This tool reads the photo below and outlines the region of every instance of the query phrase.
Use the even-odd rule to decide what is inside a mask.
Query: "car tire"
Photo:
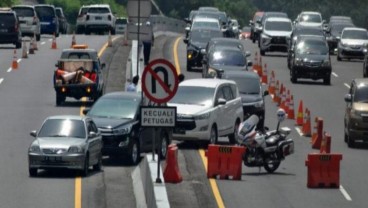
[[[342,61],[342,59],[339,55],[339,52],[337,55],[337,61]]]
[[[88,176],[89,168],[89,155],[87,154],[85,158],[84,165],[83,169],[81,170],[80,174],[82,177],[86,177]]]
[[[187,61],[187,71],[190,72],[192,71],[192,67]]]
[[[261,48],[260,52],[261,56],[265,56],[265,50],[262,50]]]
[[[102,169],[102,155],[101,153],[98,157],[98,161],[97,164],[93,165],[93,170],[97,171],[101,171]]]
[[[230,143],[232,144],[236,144],[237,142],[237,135],[240,123],[238,119],[235,123],[233,130],[233,133],[228,136],[229,140]]]
[[[161,148],[158,153],[161,159],[165,159],[168,151],[169,139],[169,135],[168,135],[166,130],[162,130],[161,135]]]
[[[323,79],[323,83],[326,85],[330,85],[331,83],[331,76],[328,76]]]
[[[15,45],[16,49],[20,49],[22,46],[22,42],[20,41],[21,42],[16,42]]]
[[[351,137],[348,132],[347,137],[347,143],[349,148],[354,148],[355,146],[355,142]]]
[[[137,165],[139,163],[140,157],[140,149],[139,144],[135,138],[132,138],[130,143],[129,146],[128,160],[131,165]]]
[[[344,132],[344,142],[347,143],[348,141],[348,136],[346,132]]]
[[[41,34],[37,34],[36,37],[36,41],[40,41],[41,39]]]
[[[30,177],[36,177],[38,173],[38,169],[36,168],[29,168],[29,173]]]
[[[56,96],[56,105],[58,106],[62,104],[64,102],[65,102],[66,97],[62,95],[58,94]]]
[[[212,125],[210,133],[210,137],[208,142],[210,143],[208,144],[216,144],[218,140],[218,134],[217,129],[215,125]]]
[[[291,75],[291,82],[293,83],[297,83],[297,77],[294,69],[291,69],[291,73],[290,71]]]
[[[116,29],[111,29],[111,35],[116,35]]]

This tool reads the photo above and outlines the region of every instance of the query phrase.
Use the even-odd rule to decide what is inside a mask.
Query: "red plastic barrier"
[[[241,180],[242,164],[242,156],[245,151],[245,147],[237,146],[212,145],[209,144],[207,154],[208,159],[207,162],[207,178],[216,178],[218,175],[220,179],[229,179],[231,175],[233,180]]]
[[[177,157],[177,153],[178,149],[176,145],[177,144],[170,144],[168,147],[168,149],[165,166],[163,175],[164,177],[164,181],[167,183],[179,183],[182,181],[182,177],[178,166]]]
[[[308,171],[307,188],[321,188],[326,187],[335,188],[339,188],[340,184],[339,177],[340,179],[340,162],[342,159],[342,154],[327,154],[313,153],[308,155],[308,157],[304,164],[308,167]]]

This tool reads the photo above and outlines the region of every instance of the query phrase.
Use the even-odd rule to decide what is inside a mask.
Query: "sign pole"
[[[160,168],[161,156],[160,158],[162,151],[162,137],[161,132],[162,134],[162,128],[156,128],[156,130],[154,131],[158,130],[159,134],[160,132],[158,139],[159,140],[158,151],[157,150],[158,154],[157,170],[157,174],[156,183],[162,183],[162,181],[160,177]],[[161,105],[162,104],[158,104],[159,108]],[[157,132],[155,132],[155,133],[156,136]]]
[[[138,21],[137,25],[138,23],[137,32],[138,32],[137,35],[138,33],[137,38],[138,45],[137,48],[138,46],[137,51],[137,62],[136,66],[137,64],[136,74],[138,77],[139,73],[139,55],[140,51],[139,53],[140,49],[139,51],[140,37],[139,38],[140,34],[139,36],[140,32],[140,0],[138,0]],[[143,48],[143,43],[142,45],[142,50]]]

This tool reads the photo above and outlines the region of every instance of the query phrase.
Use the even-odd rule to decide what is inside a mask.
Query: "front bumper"
[[[274,51],[287,52],[289,47],[288,41],[286,37],[279,37],[263,38],[261,35],[261,38],[260,49],[264,51]]]
[[[368,117],[364,117],[360,116],[352,115],[351,119],[350,117],[348,132],[349,130],[349,137],[353,140],[360,140],[364,142],[368,142]]]
[[[294,66],[293,69],[295,72],[298,78],[309,78],[314,80],[318,79],[322,79],[330,76],[332,71],[331,65],[330,67],[324,66],[315,66],[317,67],[311,66]]]
[[[190,119],[186,119],[180,120],[178,118],[176,126],[173,131],[173,138],[176,140],[209,140],[211,127],[207,119],[199,120]]]
[[[129,145],[130,137],[127,135],[115,135],[102,133],[102,139],[103,143],[102,152],[103,155],[117,155],[128,154],[129,149]]]
[[[364,53],[364,47],[362,46],[350,46],[342,47],[341,44],[338,48],[338,54],[340,58],[355,58],[364,59],[365,54]]]
[[[39,154],[33,153],[29,153],[28,158],[29,164],[29,168],[50,169],[56,168],[75,169],[80,170],[84,168],[85,155],[83,154],[74,154],[62,155],[58,155],[52,154],[54,155]]]

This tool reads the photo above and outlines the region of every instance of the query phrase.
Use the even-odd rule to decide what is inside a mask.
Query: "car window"
[[[44,123],[40,131],[39,132],[38,137],[67,137],[84,138],[87,136],[86,135],[84,123],[82,120],[64,119],[47,119]]]
[[[117,19],[116,22],[116,24],[127,24],[127,19]]]
[[[229,101],[234,99],[234,96],[230,87],[231,86],[224,86],[223,89],[224,97],[226,101]]]
[[[62,13],[60,9],[56,9],[56,13],[59,18],[62,18],[63,17]]]
[[[48,18],[50,17],[54,17],[56,16],[54,8],[52,7],[44,6],[46,7],[41,6],[43,7],[35,7],[35,9],[37,13],[39,18],[42,19]]]
[[[247,78],[236,76],[238,77],[229,77],[229,79],[235,81],[241,94],[260,94],[260,88],[261,84],[259,79],[257,78]]]
[[[213,106],[213,98],[215,93],[215,89],[214,88],[206,87],[186,86],[181,86],[179,85],[178,89],[174,97],[171,99],[170,103],[183,104],[188,104],[204,106]]]
[[[85,15],[88,11],[89,7],[85,7],[80,10],[80,15]]]
[[[238,97],[238,92],[237,85],[232,84],[230,85],[232,92],[232,93],[234,96],[234,98]]]
[[[353,90],[354,96],[353,101],[355,102],[368,103],[368,86],[366,85],[362,85],[364,86],[361,86],[357,89],[356,87],[354,91]]]
[[[281,22],[275,21],[266,21],[265,25],[265,29],[267,30],[274,31],[290,31],[292,30],[292,26],[290,22],[285,22],[279,21]]]
[[[4,14],[0,14],[0,22],[5,26],[11,26],[15,24],[15,19],[14,14],[10,13],[2,13]]]
[[[88,53],[71,53],[68,55],[68,59],[91,59],[91,58]]]
[[[92,107],[88,113],[87,115],[92,117],[113,118],[124,118],[131,119],[135,118],[136,112],[140,105],[140,100],[138,99],[127,99],[107,98],[100,98]]]
[[[226,66],[245,66],[246,64],[246,58],[242,52],[241,51],[229,50],[217,50],[219,51],[214,51],[214,52],[210,54],[210,58],[209,59],[210,65],[219,66],[223,65]]]
[[[224,90],[223,92],[223,87],[219,87],[221,88],[218,88],[218,90],[216,94],[216,101],[221,98],[224,99],[225,99]]]
[[[301,16],[299,21],[302,22],[307,22],[318,23],[322,22],[321,16],[316,14],[305,14]]]
[[[327,45],[325,42],[318,40],[303,40],[298,43],[296,47],[296,53],[301,54],[325,54],[329,53],[329,49]]]
[[[88,133],[90,132],[94,132],[97,133],[98,131],[97,127],[96,126],[92,121],[88,121],[87,125]]]
[[[34,15],[34,10],[32,8],[22,7],[15,7],[11,9],[14,10],[16,13],[18,17],[33,17]]]
[[[89,8],[88,13],[90,13],[103,14],[110,13],[109,9],[107,8],[102,7],[100,8]]]
[[[342,37],[340,38],[347,39],[368,39],[368,36],[367,31],[359,30],[344,30],[342,34]]]

